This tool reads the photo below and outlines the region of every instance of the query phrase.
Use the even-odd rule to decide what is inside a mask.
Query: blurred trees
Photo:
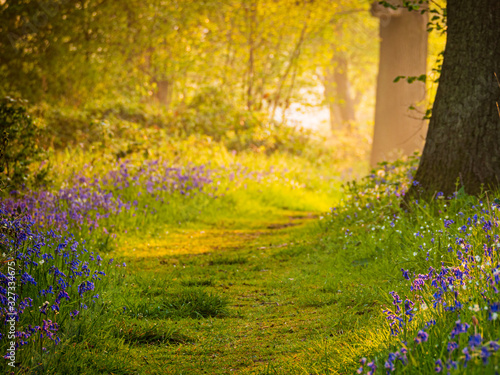
[[[197,1],[191,0],[110,2],[102,0],[1,0],[0,5],[0,78],[3,83],[0,94],[20,96],[34,103],[42,101],[75,106],[98,99],[111,101],[121,98],[132,101],[156,101],[168,109],[183,108],[204,87],[213,86],[227,94],[227,100],[247,111],[268,111],[271,117],[279,109],[287,109],[299,88],[318,86],[317,72],[332,66],[337,79],[335,93],[341,108],[347,108],[349,120],[353,118],[350,100],[346,100],[347,68],[352,69],[351,80],[356,70],[352,56],[373,53],[354,45],[353,52],[347,51],[345,41],[354,38],[345,34],[358,32],[352,24],[362,25],[359,13],[365,13],[366,2],[359,0],[326,1],[266,0],[211,0]],[[331,48],[335,51],[334,56],[320,52]],[[372,40],[372,32],[361,36]],[[368,78],[359,74],[359,80]]]
[[[45,121],[47,143],[55,147],[98,141],[116,134],[127,134],[128,121],[147,126],[165,127],[170,134],[203,134],[225,142],[231,148],[275,149],[288,142],[297,147],[308,132],[293,134],[282,125],[301,110],[306,111],[315,105],[328,108],[336,153],[356,153],[357,158],[366,158],[369,151],[378,52],[377,20],[368,13],[370,2],[366,0],[163,0],[115,2],[100,0],[0,0],[0,96],[20,97],[29,100],[32,113]],[[357,148],[349,147],[355,141]]]

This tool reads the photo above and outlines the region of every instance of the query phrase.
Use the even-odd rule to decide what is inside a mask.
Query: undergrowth
[[[8,196],[2,200],[3,224],[2,314],[9,319],[9,283],[19,282],[13,300],[19,319],[15,322],[17,343],[13,370],[19,373],[221,373],[297,374],[362,373],[495,373],[498,362],[498,220],[499,194],[491,193],[472,198],[459,188],[450,198],[437,193],[431,201],[411,202],[407,211],[399,205],[411,183],[418,158],[382,165],[364,179],[344,185],[343,201],[335,203],[339,180],[328,176],[328,166],[288,155],[229,152],[219,144],[199,148],[208,140],[192,139],[154,149],[147,156],[135,154],[118,162],[109,157],[74,150],[54,159],[53,186]],[[9,328],[8,323],[2,332],[2,350],[9,352]]]

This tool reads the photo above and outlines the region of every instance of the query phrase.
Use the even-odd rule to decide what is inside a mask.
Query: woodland
[[[0,361],[1,374],[369,374],[497,374],[500,361],[500,189],[500,2],[496,0],[38,0],[0,0]]]

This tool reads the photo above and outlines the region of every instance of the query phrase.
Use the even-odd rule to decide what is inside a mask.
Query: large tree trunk
[[[416,179],[428,195],[441,191],[447,195],[455,191],[457,181],[470,194],[478,194],[482,188],[498,187],[500,183],[500,120],[496,102],[500,102],[500,89],[494,73],[500,76],[500,0],[448,0],[448,19],[447,40],[442,70],[426,141],[419,167],[416,174]],[[408,196],[412,196],[418,191],[418,187],[412,187]]]
[[[425,121],[421,119],[424,114],[409,109],[410,105],[418,108],[417,104],[425,99],[425,84],[418,81],[409,84],[404,80],[394,83],[395,78],[399,76],[418,76],[426,74],[427,50],[427,16],[415,11],[410,12],[404,8],[394,12],[390,9],[373,12],[376,7],[377,1],[372,8],[372,13],[380,18],[380,58],[376,97],[375,122],[372,151],[370,160],[372,167],[382,161],[395,159],[402,154],[409,155],[421,150],[425,133]]]

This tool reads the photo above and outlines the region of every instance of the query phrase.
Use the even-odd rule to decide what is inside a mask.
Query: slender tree
[[[350,85],[348,74],[349,64],[344,52],[336,52],[331,60],[332,64],[326,69],[324,87],[325,85],[325,95],[330,111],[330,124],[332,131],[344,129],[356,120],[355,109],[355,97],[351,94]]]
[[[404,8],[401,0],[390,0],[394,8],[384,6],[377,1],[372,4],[371,14],[380,18],[380,51],[379,70],[377,83],[374,136],[371,157],[371,165],[374,166],[379,162],[396,158],[401,151],[404,155],[410,155],[422,148],[425,131],[425,123],[419,114],[409,109],[425,99],[425,83],[417,81],[410,84],[404,80],[393,82],[398,76],[417,77],[426,74],[427,54],[427,41],[428,37],[426,29],[427,15],[416,11],[410,11]]]
[[[425,146],[416,175],[419,185],[411,187],[408,196],[413,196],[419,191],[424,191],[429,195],[440,191],[447,195],[455,191],[457,182],[470,194],[478,194],[483,188],[497,188],[500,184],[500,119],[497,105],[500,101],[500,89],[496,75],[500,76],[500,0],[448,0],[447,9],[447,39],[441,76],[434,104]]]

